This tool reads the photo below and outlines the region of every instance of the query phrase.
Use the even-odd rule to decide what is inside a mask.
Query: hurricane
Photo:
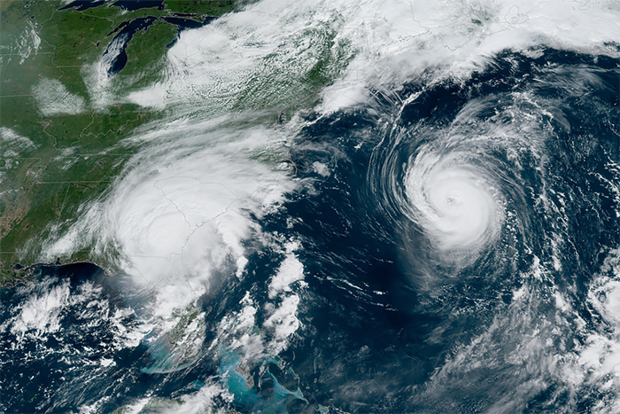
[[[397,410],[432,412],[492,412],[551,411],[574,412],[586,406],[604,413],[613,411],[612,405],[591,406],[602,394],[602,378],[611,373],[603,359],[614,358],[611,349],[595,356],[604,372],[598,373],[591,359],[601,340],[590,328],[592,303],[583,296],[590,273],[598,280],[602,264],[615,255],[617,216],[616,119],[617,61],[548,49],[535,53],[504,53],[465,82],[452,79],[430,84],[416,79],[395,92],[378,92],[369,109],[359,109],[321,119],[303,130],[297,165],[311,177],[321,177],[312,159],[336,167],[319,192],[320,205],[341,206],[333,214],[302,213],[304,224],[319,215],[323,226],[338,234],[312,252],[324,258],[324,277],[345,291],[355,305],[345,320],[356,334],[364,336],[368,308],[407,313],[396,323],[387,314],[383,323],[394,328],[399,347],[383,344],[385,352],[402,353],[394,360],[407,361],[407,374],[392,374],[386,383],[417,384],[414,389],[393,398],[406,400]],[[372,374],[355,374],[368,380],[359,387],[377,392],[367,399],[350,391],[339,396],[342,404],[356,398],[387,403]],[[608,284],[605,304],[612,307],[614,287]],[[316,241],[315,233],[303,233]],[[608,273],[614,266],[602,265]],[[331,140],[333,129],[339,140]]]
[[[94,102],[103,107],[115,99],[162,112],[114,147],[127,161],[102,193],[80,205],[76,220],[63,222],[55,218],[23,251],[39,258],[27,281],[0,289],[0,412],[307,413],[617,413],[620,409],[620,10],[614,1],[494,2],[490,1],[382,2],[260,0],[181,34],[167,51],[158,80],[126,95],[102,64],[84,67]],[[89,262],[59,264],[54,259],[90,248]],[[34,150],[13,139],[2,129],[10,148]]]
[[[475,159],[475,154],[455,154],[452,150],[449,154],[436,156],[430,151],[421,150],[409,163],[410,166],[405,176],[405,193],[412,208],[411,219],[424,229],[440,252],[446,254],[469,251],[474,252],[495,239],[499,229],[503,223],[503,210],[500,199],[502,193],[493,189],[493,181],[483,167],[467,161],[467,157]]]

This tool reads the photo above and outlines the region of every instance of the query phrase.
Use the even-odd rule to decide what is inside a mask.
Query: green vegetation
[[[114,85],[125,93],[145,86],[157,80],[168,45],[178,35],[178,27],[165,21],[162,17],[178,17],[202,21],[208,16],[218,16],[231,11],[240,4],[232,1],[167,1],[163,10],[153,8],[124,12],[118,7],[107,4],[81,11],[74,9],[58,10],[67,3],[52,1],[0,1],[0,132],[0,184],[0,285],[23,275],[25,271],[15,269],[14,264],[31,265],[37,260],[37,251],[25,249],[26,243],[36,237],[40,239],[51,230],[50,223],[59,223],[65,229],[75,220],[80,205],[101,195],[135,149],[120,146],[119,142],[138,127],[161,117],[162,113],[129,103],[101,106],[92,101],[93,97],[104,99],[106,94],[116,91],[92,91],[94,83],[89,77],[89,68],[98,62],[118,31],[111,33],[123,23],[150,16],[159,19],[147,28],[137,32],[126,47],[127,65],[116,77]],[[79,252],[67,260],[88,260],[88,252]],[[37,100],[39,90],[45,96]]]
[[[182,18],[204,23],[208,17],[216,17],[247,4],[247,0],[199,0],[165,1],[163,6],[126,12],[112,2],[85,10],[59,10],[66,1],[0,1],[0,286],[25,274],[13,265],[29,266],[41,259],[45,240],[62,234],[76,222],[82,205],[102,197],[134,153],[139,149],[124,140],[142,126],[164,118],[167,114],[164,109],[146,108],[121,98],[164,80],[167,47],[177,38],[179,27],[165,18]],[[252,74],[248,73],[230,92],[212,96],[216,110],[239,112],[256,109],[270,122],[287,122],[300,109],[310,109],[318,103],[320,90],[340,76],[355,54],[352,46],[338,37],[335,28],[344,23],[336,17],[332,21],[282,37],[286,46],[260,59]],[[123,69],[112,78],[101,69],[102,57],[117,35],[129,24],[142,24],[125,47],[127,62]],[[59,259],[63,262],[91,259],[89,249]],[[202,116],[209,110],[200,104],[190,107]],[[279,162],[270,154],[254,154],[258,159]],[[222,73],[223,83],[227,82],[226,73]],[[98,263],[111,269],[110,264]]]
[[[189,0],[166,0],[164,3],[167,9],[173,12],[185,14],[202,14],[214,16],[219,16],[232,11],[243,4],[249,3],[248,1],[241,3],[230,0],[211,1]]]
[[[319,92],[325,87],[341,76],[343,72],[355,55],[355,51],[351,44],[345,40],[335,40],[336,32],[330,27],[339,25],[337,21],[332,21],[327,25],[301,31],[288,40],[291,46],[286,53],[279,51],[266,56],[263,63],[263,69],[247,81],[246,88],[238,94],[234,105],[234,109],[249,107],[258,109],[267,108],[274,108],[279,112],[280,122],[289,120],[297,110],[314,108],[320,101]],[[265,88],[265,84],[269,84],[269,88]]]

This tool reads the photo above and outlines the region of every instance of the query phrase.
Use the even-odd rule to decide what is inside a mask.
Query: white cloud
[[[31,89],[39,109],[44,116],[49,116],[61,114],[68,114],[73,115],[81,113],[85,110],[85,99],[69,92],[65,86],[59,80],[50,78],[42,77],[39,82]]]
[[[240,95],[248,105],[282,101],[290,88],[299,88],[320,59],[332,55],[331,63],[324,69],[337,77],[334,83],[322,92],[323,102],[321,108],[327,112],[369,100],[366,88],[369,84],[376,86],[398,83],[434,65],[442,65],[442,76],[465,77],[485,63],[491,55],[505,49],[522,50],[540,45],[618,55],[618,51],[605,47],[604,42],[620,42],[620,8],[615,1],[588,2],[586,7],[576,7],[574,2],[555,0],[541,2],[533,0],[518,0],[500,3],[493,1],[442,0],[438,1],[374,0],[352,3],[348,0],[315,0],[300,2],[285,0],[263,0],[238,13],[227,15],[202,28],[184,31],[167,56],[169,63],[164,80],[128,96],[131,101],[147,106],[163,107],[175,103],[192,103],[210,111],[227,110],[238,104]],[[342,77],[336,74],[346,66]],[[347,66],[348,58],[355,56]]]
[[[32,21],[28,21],[28,24],[22,36],[18,42],[17,53],[21,58],[20,65],[24,63],[27,58],[32,54],[36,54],[39,48],[40,48],[41,40],[36,30],[36,26]]]
[[[11,150],[20,152],[32,150],[36,148],[35,144],[29,139],[19,134],[11,128],[0,127],[0,143],[2,143],[2,150]]]
[[[215,274],[224,267],[240,276],[247,261],[244,242],[251,238],[260,239],[260,230],[250,215],[259,217],[282,200],[283,194],[293,189],[294,185],[277,161],[259,162],[261,156],[284,160],[285,155],[278,143],[278,134],[260,127],[248,130],[231,128],[218,122],[194,124],[174,122],[160,127],[156,132],[135,137],[134,144],[141,143],[143,149],[131,160],[124,174],[114,184],[107,198],[83,207],[85,213],[68,232],[58,239],[50,240],[45,251],[45,261],[90,246],[94,247],[93,258],[111,261],[116,249],[120,255],[118,266],[133,276],[137,284],[155,289],[157,300],[156,314],[164,316],[179,308],[184,308],[208,289]]]

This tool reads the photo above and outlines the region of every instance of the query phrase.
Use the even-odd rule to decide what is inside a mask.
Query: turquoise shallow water
[[[244,278],[222,277],[221,287],[201,297],[196,310],[174,329],[162,332],[152,328],[151,293],[122,275],[109,279],[95,265],[39,266],[30,282],[2,290],[0,313],[0,409],[6,412],[74,412],[88,405],[93,412],[109,412],[148,397],[142,412],[161,412],[196,406],[221,407],[242,412],[425,412],[610,412],[618,401],[613,370],[606,367],[614,360],[617,344],[616,293],[619,233],[619,61],[609,58],[548,49],[538,58],[505,52],[465,83],[428,83],[422,75],[397,91],[379,91],[371,103],[314,119],[312,114],[291,147],[291,159],[301,183],[280,209],[253,219],[263,232],[298,240],[305,278],[289,284],[298,301],[295,331],[279,349],[278,331],[269,331],[271,278],[288,256],[266,245],[249,255]],[[275,346],[252,347],[253,337]],[[242,310],[255,313],[248,326]],[[274,299],[282,307],[292,295]]]

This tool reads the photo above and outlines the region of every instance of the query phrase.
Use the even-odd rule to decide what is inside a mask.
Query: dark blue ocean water
[[[575,361],[591,332],[604,333],[610,329],[589,300],[590,286],[611,250],[620,248],[620,202],[615,185],[619,185],[620,99],[620,62],[611,58],[543,48],[526,54],[504,51],[466,81],[437,80],[443,68],[434,68],[394,90],[374,90],[374,102],[325,116],[311,114],[290,151],[301,186],[278,211],[256,219],[263,232],[298,239],[303,247],[298,253],[307,283],[297,312],[301,325],[284,352],[264,358],[243,375],[235,372],[240,360],[234,349],[214,348],[220,320],[238,310],[247,291],[259,306],[268,301],[268,282],[285,258],[280,252],[252,247],[244,279],[224,276],[216,292],[200,300],[206,326],[203,353],[184,367],[170,365],[168,356],[176,352],[162,339],[134,344],[119,341],[118,323],[130,330],[149,318],[148,297],[121,275],[110,279],[95,265],[38,266],[30,282],[0,291],[0,412],[68,412],[103,400],[97,412],[108,412],[146,396],[177,400],[214,381],[234,396],[233,402],[217,396],[214,404],[243,412],[283,413],[350,412],[367,413],[590,412],[597,403],[612,404],[616,394],[603,386],[609,376],[574,384],[567,373],[583,370]],[[452,134],[466,137],[485,136],[483,140],[464,139],[456,146],[436,147],[439,157],[457,150],[468,155],[471,163],[488,171],[502,197],[505,217],[499,236],[462,266],[436,249],[422,226],[408,219],[403,185],[410,156]],[[19,317],[27,303],[59,303],[59,329],[19,330]],[[558,293],[569,303],[571,311],[558,311]],[[521,305],[516,292],[527,292],[529,299]],[[316,162],[328,167],[329,174],[320,174]],[[506,141],[506,130],[521,138]],[[258,312],[256,323],[260,327],[265,316]]]

